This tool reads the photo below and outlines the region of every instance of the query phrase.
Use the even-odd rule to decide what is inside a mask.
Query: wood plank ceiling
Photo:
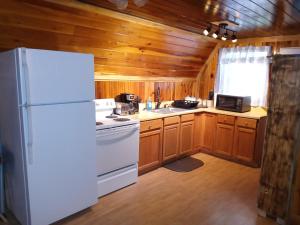
[[[76,0],[61,1],[57,0],[11,0],[2,2],[0,9],[0,50],[5,50],[17,47],[23,47],[70,51],[95,54],[95,72],[102,75],[114,75],[152,77],[174,77],[195,78],[216,45],[216,42],[194,33],[181,30],[144,20],[138,19],[109,10],[88,5]]]
[[[237,27],[229,27],[230,29],[238,31],[238,38],[259,37],[300,34],[300,0],[166,0],[150,0],[142,7],[138,7],[130,0],[127,9],[123,10],[118,10],[116,6],[107,0],[81,0],[81,1],[93,4],[98,6],[120,11],[128,14],[183,29],[198,33],[202,33],[208,22],[220,21],[227,20],[234,21],[240,25]]]

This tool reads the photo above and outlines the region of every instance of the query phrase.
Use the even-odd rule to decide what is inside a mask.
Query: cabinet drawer
[[[257,120],[256,119],[242,118],[239,117],[237,120],[237,125],[243,127],[251,128],[255,129],[256,127]]]
[[[157,120],[144,121],[140,123],[140,132],[142,132],[156,129],[160,129],[162,126],[162,119],[155,119]]]
[[[184,114],[186,115],[182,115],[181,118],[181,122],[191,121],[194,120],[194,114]]]
[[[232,125],[234,125],[235,119],[235,117],[233,116],[223,115],[219,114],[217,117],[218,123],[222,123]]]
[[[172,117],[168,117],[164,118],[164,125],[166,126],[167,125],[176,124],[180,122],[180,117],[178,116],[174,116]]]

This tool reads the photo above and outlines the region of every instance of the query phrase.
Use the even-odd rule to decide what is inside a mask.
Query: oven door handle
[[[124,133],[124,137],[126,135],[130,135],[135,132],[138,131],[139,131],[139,126],[134,125],[134,126],[129,127],[125,128],[114,128],[105,130],[101,130],[101,132],[97,132],[96,135],[97,138],[115,135],[118,135]]]

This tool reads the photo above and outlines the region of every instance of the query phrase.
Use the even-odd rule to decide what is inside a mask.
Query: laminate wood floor
[[[177,172],[165,168],[161,168],[143,175],[139,177],[137,183],[108,195],[99,199],[98,204],[92,207],[55,224],[56,225],[275,225],[273,221],[257,216],[256,202],[260,170],[248,167],[200,153],[191,157],[204,161],[204,165],[198,168],[188,172]],[[9,224],[18,224],[11,220]]]
[[[257,216],[256,202],[260,170],[244,166],[207,155],[199,153],[191,157],[204,161],[204,165],[201,167],[189,172],[176,172],[165,168],[161,168],[143,175],[139,177],[137,183],[128,187],[108,195],[99,199],[99,203],[93,207],[68,218],[58,223],[60,225],[88,225],[92,224],[99,225],[271,225],[275,224],[273,221]]]

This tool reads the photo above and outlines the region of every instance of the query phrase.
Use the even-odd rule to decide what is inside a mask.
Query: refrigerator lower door
[[[74,213],[89,207],[97,202],[96,169],[95,118],[94,103],[89,102],[85,103],[78,103],[53,105],[35,106],[24,108],[24,124],[28,131],[26,135],[27,145],[26,153],[27,163],[28,190],[29,198],[31,225],[37,225],[50,224]]]

